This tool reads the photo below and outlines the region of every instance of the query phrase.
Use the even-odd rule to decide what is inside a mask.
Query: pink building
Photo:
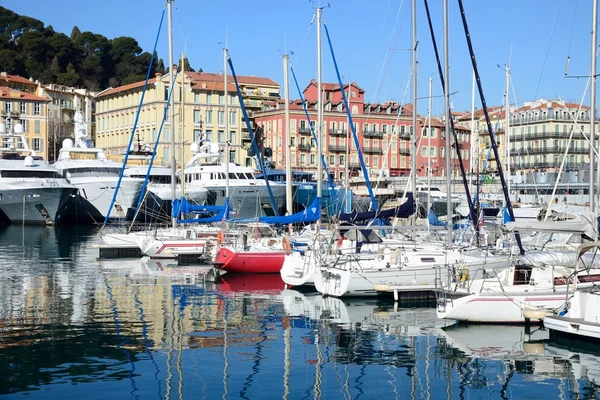
[[[391,176],[407,176],[410,171],[410,139],[412,135],[412,105],[408,104],[403,106],[394,102],[386,102],[382,104],[373,104],[365,103],[364,92],[356,83],[344,86],[359,142],[367,167],[374,173],[378,173],[381,168]],[[292,168],[299,170],[316,171],[317,163],[317,147],[300,100],[290,101],[290,138],[285,130],[285,100],[264,102],[263,110],[252,114],[258,132],[264,136],[263,146],[272,148],[272,161],[278,169],[285,166],[285,146],[288,142],[292,151]],[[361,174],[358,156],[352,133],[348,131],[348,120],[340,89],[337,84],[323,83],[323,90],[323,152],[329,171],[338,182],[344,180],[347,165],[350,176],[357,176]],[[317,125],[318,104],[317,81],[312,80],[303,92],[313,127]]]

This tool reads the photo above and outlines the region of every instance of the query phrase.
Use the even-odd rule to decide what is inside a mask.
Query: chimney
[[[7,72],[4,71],[0,73],[1,76],[6,77],[7,77]]]
[[[163,75],[159,72],[155,73],[155,75],[156,79],[160,79],[162,76]]]

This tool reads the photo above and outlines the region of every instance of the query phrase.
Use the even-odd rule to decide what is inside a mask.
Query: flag
[[[481,209],[478,221],[478,226],[479,228],[483,227],[484,223],[484,213],[483,209]]]

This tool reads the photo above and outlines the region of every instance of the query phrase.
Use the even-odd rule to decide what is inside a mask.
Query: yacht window
[[[24,170],[6,170],[4,171],[0,171],[0,177],[5,178],[58,178],[62,177],[56,172],[52,171]]]
[[[421,257],[421,262],[426,262],[431,263],[435,262],[435,258],[433,257]]]
[[[235,173],[229,173],[229,179],[237,179],[237,177]]]
[[[254,179],[254,175],[251,173],[246,173],[247,180],[248,179]],[[283,181],[283,177],[281,177],[280,181]]]

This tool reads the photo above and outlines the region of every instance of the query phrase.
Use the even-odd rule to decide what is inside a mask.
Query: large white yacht
[[[143,179],[128,177],[124,176],[121,181],[117,197],[109,213],[109,209],[117,184],[122,166],[121,164],[107,159],[103,149],[95,148],[90,140],[87,140],[86,127],[82,113],[78,111],[75,115],[75,145],[71,139],[64,140],[55,166],[61,174],[69,180],[79,191],[73,215],[79,221],[92,219],[93,222],[102,222],[108,212],[110,220],[127,219],[129,209],[135,210],[143,185]]]
[[[216,205],[224,205],[226,192],[226,164],[221,161],[222,156],[219,144],[215,143],[206,143],[199,145],[194,142],[191,146],[193,156],[184,167],[185,184],[200,185],[208,189],[208,203]],[[248,167],[244,167],[233,163],[229,163],[229,180],[230,202],[234,216],[245,218],[250,218],[264,215],[265,206],[271,206],[270,198],[265,180],[257,179],[254,174],[254,170]],[[280,183],[268,182],[273,194],[278,208],[285,204],[285,185]]]
[[[44,161],[29,149],[23,134],[23,127],[19,124],[12,125],[12,121],[9,116],[4,123],[0,123],[0,210],[11,222],[33,224],[53,224],[60,219],[61,213],[71,196],[75,194],[77,190],[62,177],[55,168]]]

